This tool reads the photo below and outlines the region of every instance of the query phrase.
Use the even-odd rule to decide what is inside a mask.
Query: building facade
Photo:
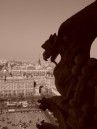
[[[2,79],[0,79],[0,96],[1,98],[5,97],[6,98],[15,97],[24,96],[24,97],[33,95],[34,80],[32,79],[27,79],[19,78],[15,79],[11,78],[7,78],[7,80],[5,81]]]
[[[42,67],[40,62],[40,60],[38,64],[34,66],[30,65],[26,66],[16,66],[12,68],[10,68],[10,64],[8,68],[3,68],[1,72],[0,70],[0,98],[4,98],[19,97],[23,97],[36,96],[40,96],[42,94],[48,94],[52,92],[57,95],[59,95],[59,94],[55,87],[55,82],[53,74],[53,68],[49,66],[45,67]],[[36,86],[35,84],[36,82]]]

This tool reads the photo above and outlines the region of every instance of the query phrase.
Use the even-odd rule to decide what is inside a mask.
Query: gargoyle
[[[55,106],[50,107],[53,109],[57,107],[59,108],[58,112],[52,111],[56,113],[65,111],[65,115],[62,117],[64,122],[67,126],[62,126],[62,129],[80,129],[84,128],[85,129],[89,128],[88,129],[92,128],[97,129],[97,118],[95,121],[94,116],[95,113],[96,115],[96,109],[94,114],[94,112],[92,112],[95,107],[94,103],[95,97],[95,82],[97,82],[97,59],[93,58],[90,58],[90,52],[91,46],[93,42],[97,36],[97,1],[96,1],[91,4],[62,23],[58,31],[58,35],[55,34],[50,36],[50,38],[41,46],[46,50],[43,54],[44,60],[48,60],[50,57],[52,62],[56,63],[55,60],[59,53],[61,55],[61,59],[59,63],[56,66],[54,70],[55,84],[55,85],[57,89],[60,93],[62,95],[60,101],[60,105],[63,104],[64,109],[57,104],[55,101],[56,105],[52,103]],[[46,108],[49,108],[50,103],[48,103],[48,99],[45,100],[48,104]],[[61,114],[60,119],[62,115],[63,114]],[[67,113],[67,117],[65,116]],[[58,99],[57,95],[56,98]],[[41,104],[43,105],[42,101]],[[69,107],[67,108],[64,107]],[[42,124],[41,127],[42,128]]]
[[[56,47],[57,38],[56,33],[52,35],[51,34],[48,40],[42,45],[42,48],[46,50],[45,51],[43,54],[43,57],[46,62],[47,60],[47,59],[51,57],[51,61],[56,64],[57,64],[55,60],[59,53],[59,51],[60,50],[56,49],[55,45]],[[58,50],[58,51],[57,52],[57,50]]]

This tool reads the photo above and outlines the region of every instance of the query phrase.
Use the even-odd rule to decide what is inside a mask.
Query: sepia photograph
[[[97,129],[97,0],[0,0],[0,129]]]

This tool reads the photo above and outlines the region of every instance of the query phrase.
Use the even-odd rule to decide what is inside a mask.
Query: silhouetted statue
[[[49,39],[41,46],[46,50],[43,54],[44,61],[45,59],[46,61],[49,57],[56,65],[56,66],[54,70],[55,84],[58,91],[60,92],[61,96],[55,96],[51,98],[44,98],[39,102],[41,103],[40,108],[44,110],[48,109],[52,111],[57,118],[59,123],[59,127],[51,124],[47,125],[45,122],[41,125],[37,125],[38,129],[91,129],[97,129],[97,110],[94,104],[95,96],[95,88],[97,85],[97,59],[93,58],[90,58],[90,52],[91,46],[93,42],[97,36],[97,1],[94,2],[62,23],[58,31],[58,35],[54,34],[49,37]],[[57,64],[55,60],[59,54],[61,55],[61,59],[59,63]]]

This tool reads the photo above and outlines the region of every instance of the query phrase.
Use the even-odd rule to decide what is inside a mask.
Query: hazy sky
[[[28,61],[37,60],[39,57],[42,58],[42,54],[43,50],[40,46],[49,38],[50,34],[57,33],[59,28],[60,24],[75,13],[91,3],[95,1],[96,0],[0,0],[0,59],[5,59],[12,60],[16,59],[21,60],[30,60]],[[91,50],[91,54],[96,56],[97,54],[96,50],[97,48],[97,44],[96,42],[96,46],[94,42],[94,46],[92,52]]]

